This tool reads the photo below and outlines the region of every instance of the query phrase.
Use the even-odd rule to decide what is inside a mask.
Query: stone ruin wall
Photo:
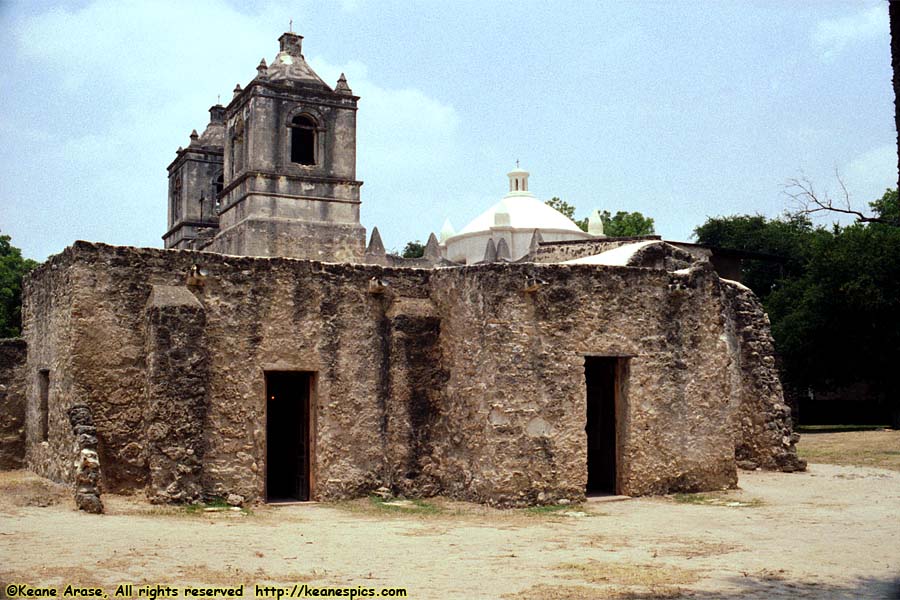
[[[652,269],[522,264],[424,270],[225,256],[207,253],[111,247],[80,242],[50,260],[28,284],[28,338],[36,347],[28,372],[39,363],[67,376],[55,378],[51,421],[61,418],[75,399],[88,405],[94,414],[105,491],[146,491],[155,502],[237,494],[249,501],[263,498],[265,464],[264,371],[295,370],[316,372],[313,498],[336,499],[361,495],[382,485],[409,495],[445,494],[504,506],[584,497],[584,354],[630,355],[626,413],[621,430],[620,487],[624,494],[644,494],[734,486],[736,418],[743,396],[735,353],[743,342],[724,307],[729,301],[716,274],[702,267],[680,275]],[[29,441],[28,463],[36,471],[57,480],[72,481],[71,434],[51,424],[51,450]],[[210,273],[203,281],[184,288],[194,263]],[[548,282],[531,295],[522,291],[528,274]],[[181,300],[154,300],[167,286],[179,287]],[[161,436],[154,423],[167,423],[177,430]],[[173,377],[178,373],[204,373],[199,379]],[[185,406],[193,418],[172,419]],[[388,284],[373,291],[373,276]],[[775,404],[771,395],[758,402]],[[772,440],[760,437],[760,449]]]
[[[27,356],[27,346],[23,338],[0,339],[0,470],[9,470],[23,468],[25,453],[25,364]]]
[[[154,404],[191,402],[189,387],[165,383],[178,369],[171,366],[192,350],[205,349],[208,355],[200,485],[207,496],[235,493],[252,500],[262,497],[264,465],[264,370],[300,370],[317,372],[317,423],[319,442],[315,451],[317,498],[357,496],[385,482],[384,465],[399,461],[394,455],[410,435],[387,432],[388,425],[408,422],[403,376],[390,383],[390,373],[405,369],[402,343],[385,343],[385,332],[392,331],[392,320],[386,314],[385,296],[368,293],[369,281],[375,272],[389,276],[395,292],[411,297],[422,296],[428,272],[274,259],[258,259],[203,253],[110,247],[80,242],[49,262],[55,269],[79,280],[79,304],[91,305],[91,319],[74,321],[69,353],[58,351],[66,345],[45,337],[37,339],[42,352],[69,356],[68,372],[78,381],[80,399],[90,406],[101,443],[99,449],[105,491],[128,492],[151,486],[150,496],[159,499],[189,497],[190,477],[166,492],[165,487],[177,478],[152,468],[159,452],[182,458],[197,450],[188,419],[178,425],[177,443],[164,448],[154,441],[171,437],[155,433],[154,423],[165,422],[177,409]],[[147,305],[155,286],[183,286],[196,261],[210,271],[204,286],[191,288],[203,309],[204,327],[194,333],[193,343],[171,352],[161,343],[151,343],[160,328],[149,315],[160,308]],[[36,290],[28,302],[53,320],[67,296],[52,304]],[[35,470],[54,479],[70,481],[74,472],[46,469],[35,463]],[[175,310],[163,328],[174,334],[179,318],[187,328],[193,320]],[[404,442],[393,446],[387,442],[392,436]],[[42,276],[31,287],[46,287]],[[59,410],[63,414],[72,401],[66,400]]]
[[[445,368],[451,375],[447,385],[444,421],[461,424],[441,450],[449,494],[498,504],[518,504],[583,498],[586,475],[584,354],[630,356],[627,399],[620,432],[620,492],[632,495],[732,487],[736,482],[732,436],[726,424],[735,408],[729,393],[728,355],[722,339],[723,325],[714,297],[715,276],[704,272],[696,277],[695,288],[673,294],[665,271],[577,266],[508,265],[439,271],[432,287],[443,318]],[[526,273],[548,282],[532,295],[521,293]]]
[[[25,466],[36,473],[56,481],[75,481],[76,442],[68,416],[68,410],[82,396],[73,362],[73,346],[76,326],[91,315],[90,308],[85,309],[76,292],[82,287],[76,279],[80,274],[59,261],[48,261],[33,271],[26,279],[23,291],[23,336],[29,343],[24,372],[25,396]],[[43,369],[49,372],[47,441],[42,440],[38,373]]]
[[[726,299],[726,313],[734,325],[735,334],[739,339],[739,347],[736,359],[741,371],[739,409],[735,415],[736,460],[742,468],[750,469],[761,468],[788,472],[805,470],[806,462],[797,456],[796,445],[801,436],[794,432],[790,406],[786,404],[775,364],[775,353],[769,319],[758,299],[749,288],[737,282],[723,282]]]
[[[587,257],[605,252],[627,244],[644,241],[661,241],[661,237],[657,235],[622,237],[576,240],[556,242],[541,242],[536,250],[522,259],[529,262],[546,263],[555,263]]]

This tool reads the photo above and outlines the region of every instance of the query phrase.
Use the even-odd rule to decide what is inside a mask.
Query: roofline
[[[575,231],[570,229],[533,227],[517,227],[504,225],[492,227],[487,230],[480,230],[472,232],[462,233],[456,234],[447,238],[441,245],[445,245],[452,241],[460,240],[495,231],[502,231],[525,232],[533,234],[536,231],[552,233],[556,233],[573,234],[580,233],[587,237],[580,240],[568,240],[564,242],[547,242],[551,243],[582,242],[592,239],[602,239],[581,230]]]

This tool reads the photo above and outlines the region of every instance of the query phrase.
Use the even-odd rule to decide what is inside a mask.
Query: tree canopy
[[[610,237],[625,237],[655,234],[654,225],[654,219],[645,217],[639,212],[618,211],[614,216],[608,211],[603,211],[600,216],[604,226],[604,233]],[[576,208],[558,197],[554,197],[544,203],[571,219],[584,231],[588,231],[588,217],[576,220],[574,216]]]
[[[425,246],[418,240],[407,242],[401,254],[403,258],[420,258],[424,256]]]
[[[762,299],[767,297],[778,280],[784,277],[796,277],[802,273],[809,258],[811,238],[830,234],[826,231],[814,228],[809,218],[803,215],[770,220],[760,215],[741,215],[737,216],[708,218],[706,222],[693,231],[699,243],[720,248],[753,252],[769,255],[778,260],[742,260],[742,281]]]
[[[0,235],[0,337],[14,337],[21,334],[21,306],[22,280],[25,274],[37,266],[38,262],[22,257],[21,250],[11,245],[11,237],[7,235]]]
[[[601,213],[601,221],[603,222],[605,235],[612,237],[624,237],[650,235],[655,233],[654,222],[653,218],[645,217],[639,212],[632,212],[618,211],[612,216],[608,210]]]
[[[872,203],[873,211],[885,220],[878,222],[856,223],[848,226],[814,227],[807,217],[796,216],[770,220],[758,215],[748,215],[712,218],[694,231],[699,243],[722,247],[777,255],[781,261],[744,261],[744,282],[760,296],[770,317],[775,344],[782,361],[782,378],[788,388],[802,392],[823,391],[863,384],[874,394],[890,400],[900,384],[900,373],[896,366],[900,360],[900,226],[888,224],[898,212],[897,190],[888,190],[882,198]]]

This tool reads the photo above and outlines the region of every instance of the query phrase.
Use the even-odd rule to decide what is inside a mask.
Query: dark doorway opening
[[[268,372],[266,379],[266,502],[290,501],[294,500],[307,501],[310,497],[310,403],[312,374],[304,372]]]
[[[585,430],[587,435],[587,494],[616,494],[616,462],[617,458],[616,429],[616,400],[618,381],[619,359],[608,357],[585,357],[585,372],[587,396],[587,414]]]

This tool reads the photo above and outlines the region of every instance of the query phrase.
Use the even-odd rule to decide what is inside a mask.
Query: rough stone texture
[[[627,398],[620,423],[619,492],[632,495],[729,487],[736,482],[732,437],[727,425],[732,406],[726,367],[729,357],[722,339],[723,321],[714,300],[716,276],[697,276],[692,288],[673,294],[666,271],[578,266],[497,265],[489,267],[443,270],[436,273],[433,288],[443,320],[445,367],[450,373],[445,406],[452,435],[442,445],[441,467],[449,494],[505,505],[583,498],[586,480],[584,431],[585,401],[583,366],[585,354],[627,357]],[[547,282],[536,294],[520,292],[526,273]]]
[[[653,240],[661,240],[661,236],[653,235],[648,236],[622,237],[550,242],[539,241],[537,250],[526,255],[520,262],[555,263],[595,255],[630,243]]]
[[[76,439],[75,452],[76,456],[75,491],[75,504],[81,510],[97,514],[101,514],[104,510],[100,495],[101,470],[97,448],[98,440],[90,408],[83,404],[75,404],[68,411],[69,421]]]
[[[775,469],[788,472],[806,469],[806,462],[797,456],[795,444],[799,441],[799,434],[794,433],[790,407],[784,401],[782,389],[775,365],[775,355],[769,320],[756,296],[745,286],[731,282],[723,282],[727,300],[727,314],[734,324],[734,331],[739,343],[738,363],[741,371],[740,401],[736,422],[736,438],[735,455],[745,469],[754,465],[767,469]]]
[[[205,310],[186,286],[153,285],[147,307],[147,393],[144,418],[150,483],[149,494],[151,502],[195,502],[202,497],[201,474],[205,444],[203,430],[207,409],[208,358],[205,343]]]
[[[782,457],[760,465],[780,469],[796,455],[766,428],[790,429],[790,422],[769,417],[758,426],[742,428],[739,414],[778,414],[782,404],[773,364],[752,358],[769,337],[759,306],[723,283],[705,262],[674,274],[662,269],[503,263],[427,270],[115,247],[79,242],[41,267],[26,283],[26,305],[29,364],[51,365],[52,403],[67,406],[75,397],[92,408],[105,490],[146,492],[153,498],[180,500],[196,496],[242,496],[248,503],[263,497],[265,473],[265,371],[313,372],[312,423],[312,499],[354,497],[381,488],[409,495],[443,494],[505,506],[584,498],[585,480],[585,355],[619,356],[625,381],[619,413],[618,492],[632,495],[716,489],[736,484],[735,446]],[[53,428],[48,449],[29,437],[29,466],[56,479],[72,478],[61,466],[75,439],[58,446]],[[175,429],[164,437],[149,433],[162,422]],[[197,265],[209,274],[196,278]]]
[[[25,386],[27,345],[23,339],[0,339],[0,470],[22,469],[25,457]]]
[[[38,474],[60,482],[75,483],[75,462],[72,457],[76,441],[67,413],[68,409],[90,393],[84,386],[89,384],[81,375],[72,350],[76,339],[89,348],[92,344],[101,353],[112,354],[114,370],[123,366],[123,357],[128,355],[130,349],[118,347],[116,339],[94,335],[92,308],[85,303],[86,294],[74,290],[89,290],[92,284],[74,281],[84,272],[66,267],[60,254],[34,269],[26,278],[23,288],[23,337],[37,344],[29,348],[25,368],[25,398],[26,466]],[[38,375],[43,369],[49,373],[47,439],[42,436]],[[105,373],[97,373],[103,387],[109,390],[111,382]]]

